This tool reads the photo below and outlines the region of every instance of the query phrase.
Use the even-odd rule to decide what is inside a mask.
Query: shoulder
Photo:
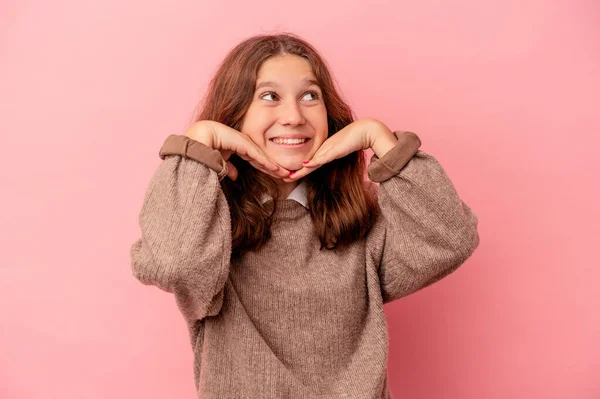
[[[363,184],[364,190],[367,195],[371,195],[375,198],[377,198],[378,193],[379,189],[379,185],[368,179],[367,179],[363,181]]]

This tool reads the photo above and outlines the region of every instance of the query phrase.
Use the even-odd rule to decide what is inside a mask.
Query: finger
[[[243,156],[242,158],[249,162],[253,167],[276,178],[283,178],[289,176],[290,172],[290,171],[282,167],[279,167],[278,170],[274,171],[270,170],[266,168],[256,160],[251,158],[248,156]]]
[[[249,163],[256,169],[275,178],[280,179],[284,177],[279,175],[274,172],[264,168],[264,167],[253,160],[249,160]],[[288,171],[285,175],[286,176],[290,175]]]
[[[300,169],[297,171],[293,172],[287,177],[283,179],[286,182],[291,182],[296,181],[306,176],[323,165],[318,165],[320,166],[310,167],[304,167]]]
[[[227,169],[228,171],[226,176],[232,180],[235,181],[237,180],[239,174],[237,169],[231,162],[227,161],[226,164]]]
[[[280,178],[286,177],[289,176],[290,171],[278,165],[278,169],[274,171],[268,169],[262,164],[257,160],[252,158],[249,155],[241,156],[241,157],[251,163],[255,168],[260,169],[265,172],[275,177]]]
[[[272,161],[257,148],[254,144],[250,144],[247,149],[246,154],[251,158],[256,161],[260,164],[265,168],[272,171],[277,171],[280,167],[276,163]]]
[[[231,150],[222,150],[221,153],[221,155],[225,161],[228,161],[231,156],[232,152]]]
[[[243,159],[248,160],[248,157],[256,160],[267,169],[274,171],[279,169],[279,166],[275,163],[269,160],[255,144],[248,138],[240,133],[233,134],[233,139],[226,149],[234,152]]]
[[[303,166],[309,168],[317,168],[344,155],[341,154],[336,154],[328,148],[321,148],[314,154],[313,158],[306,162],[303,162]]]
[[[282,167],[279,167],[279,170],[278,170],[274,172],[278,178],[284,178],[289,176],[291,171]]]
[[[316,152],[311,159],[302,164],[306,167],[318,167],[343,157],[355,151],[357,151],[363,148],[361,141],[353,137],[349,137],[340,131],[325,141]]]

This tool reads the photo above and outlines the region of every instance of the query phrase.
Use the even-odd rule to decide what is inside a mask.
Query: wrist
[[[204,120],[193,123],[184,134],[190,138],[205,145],[209,147],[214,148],[214,130],[211,121]]]
[[[378,158],[382,157],[390,150],[395,147],[398,141],[392,130],[388,128],[385,124],[377,120],[373,120],[371,126],[369,130],[370,140],[369,138],[370,147]]]

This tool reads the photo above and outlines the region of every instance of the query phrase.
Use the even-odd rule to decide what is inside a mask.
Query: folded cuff
[[[415,133],[407,131],[393,131],[399,142],[380,159],[375,155],[371,156],[371,161],[368,168],[368,176],[371,181],[376,182],[381,182],[389,179],[398,174],[416,153],[421,145],[421,140]]]
[[[172,134],[168,136],[159,152],[160,159],[164,159],[169,155],[178,155],[202,163],[216,172],[221,181],[227,174],[227,168],[226,163],[220,152],[200,142],[194,140],[184,135]]]

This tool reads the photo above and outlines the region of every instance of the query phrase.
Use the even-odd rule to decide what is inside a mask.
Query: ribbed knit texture
[[[380,182],[378,193],[381,215],[367,237],[342,250],[321,250],[308,210],[295,200],[278,200],[272,228],[272,238],[260,249],[230,262],[231,246],[230,216],[217,171],[196,160],[177,155],[166,156],[151,180],[140,215],[141,237],[132,247],[132,266],[135,277],[145,284],[152,284],[174,294],[180,309],[188,324],[194,356],[194,375],[199,398],[389,398],[387,371],[388,336],[383,304],[419,290],[447,275],[464,263],[478,245],[477,217],[459,197],[440,164],[430,155],[418,150],[400,172]],[[379,164],[395,149],[381,159],[374,157],[370,166],[370,178],[377,179],[375,169],[394,170]]]

